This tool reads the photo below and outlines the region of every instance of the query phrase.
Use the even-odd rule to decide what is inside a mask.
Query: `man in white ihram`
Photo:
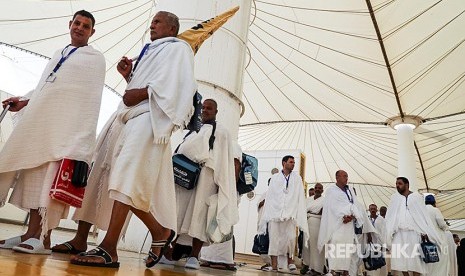
[[[281,172],[272,176],[265,201],[264,212],[260,224],[260,229],[259,233],[264,234],[268,224],[269,241],[270,239],[268,254],[271,258],[271,267],[264,268],[263,270],[273,271],[277,271],[278,267],[278,256],[287,256],[288,260],[288,268],[292,271],[297,270],[293,260],[296,236],[296,226],[300,228],[304,233],[304,244],[306,244],[308,239],[308,227],[306,217],[304,192],[302,179],[298,173],[293,171],[295,165],[295,161],[293,156],[288,155],[283,157],[282,162],[283,168]]]
[[[339,169],[336,173],[336,184],[331,186],[326,189],[318,241],[318,248],[320,251],[324,249],[326,250],[325,254],[328,260],[329,269],[333,275],[339,274],[348,275],[352,264],[358,263],[358,256],[356,251],[357,237],[355,233],[355,227],[359,228],[361,227],[368,228],[364,224],[366,217],[364,211],[360,209],[361,204],[358,201],[354,190],[347,185],[348,179],[348,173]]]
[[[229,240],[221,243],[215,243],[208,246],[202,247],[200,254],[200,258],[202,262],[202,266],[205,266],[216,269],[235,271],[237,270],[235,266],[234,257],[235,243],[234,237]],[[242,150],[240,146],[237,142],[233,142],[233,151],[235,174],[235,183],[237,183],[241,169],[242,159]],[[239,207],[241,196],[237,194],[237,209]]]
[[[264,210],[264,206],[267,193],[267,191],[265,191],[260,197],[258,201],[257,202],[257,231],[261,230],[260,229],[260,222],[263,215]],[[260,256],[261,260],[265,263],[260,269],[268,269],[271,265],[271,259],[269,255],[265,254],[261,254]],[[271,171],[271,175],[273,175],[279,173],[279,169],[275,168],[274,167]],[[271,180],[271,176],[267,181],[268,187]]]
[[[209,212],[216,208],[216,217],[211,219],[215,219],[222,235],[229,235],[232,230],[232,226],[236,224],[238,220],[237,197],[235,177],[234,154],[232,141],[226,128],[216,121],[217,110],[217,103],[212,99],[206,99],[203,103],[201,116],[203,124],[198,133],[190,131],[179,147],[177,153],[182,154],[193,161],[204,165],[201,170],[197,184],[193,189],[189,190],[174,183],[170,184],[175,186],[176,196],[178,234],[192,237],[192,251],[184,267],[194,269],[200,269],[199,254],[204,243],[208,243],[211,239],[207,229],[209,222]]]
[[[11,135],[0,154],[0,207],[4,204],[10,187],[14,184],[13,192],[9,202],[31,214],[26,234],[0,241],[0,247],[33,254],[50,254],[50,238],[51,230],[58,226],[60,219],[67,217],[69,206],[50,197],[49,192],[62,160],[66,158],[85,162],[89,164],[95,144],[96,129],[105,77],[105,57],[87,43],[94,33],[95,19],[89,12],[82,10],[75,13],[69,24],[70,44],[63,49],[56,51],[44,70],[37,87],[27,95],[29,99],[22,99],[18,97],[8,99],[2,104],[13,103],[9,111],[23,113]]]
[[[307,209],[307,219],[309,231],[309,235],[308,248],[303,248],[302,258],[304,262],[312,273],[316,272],[322,274],[324,270],[325,260],[324,252],[318,252],[318,238],[321,221],[321,217],[323,210],[324,197],[322,195],[323,191],[324,191],[322,183],[316,183],[314,189],[314,196],[307,197],[306,211]]]
[[[451,268],[449,264],[449,254],[455,254],[455,251],[451,251],[448,245],[447,234],[448,227],[440,210],[436,207],[436,203],[435,199],[433,195],[427,195],[425,198],[426,209],[438,236],[441,240],[441,242],[447,250],[442,250],[439,254],[439,262],[427,264],[428,275],[434,276],[435,275],[449,275],[448,272]]]
[[[418,276],[427,272],[426,264],[421,258],[420,249],[420,244],[422,237],[428,237],[431,242],[436,244],[440,249],[440,242],[425,206],[423,196],[417,192],[413,192],[409,190],[409,180],[404,177],[398,177],[396,181],[397,192],[392,195],[388,210],[386,214],[386,238],[387,246],[391,253],[391,269],[397,271],[402,271],[404,276],[409,275],[409,271],[414,273],[412,274]]]
[[[381,246],[385,244],[386,227],[385,220],[382,216],[377,214],[378,209],[376,204],[370,204],[369,207],[370,216],[369,217],[370,222],[380,235],[371,235],[371,233],[367,234],[367,238],[368,238],[367,242],[373,244],[377,246]],[[383,276],[387,275],[387,267],[386,265],[381,268],[373,271],[367,271],[367,275],[372,276]]]
[[[117,118],[123,125],[115,147],[108,188],[109,195],[114,201],[108,230],[103,240],[97,248],[73,257],[70,262],[77,265],[119,268],[117,245],[127,215],[130,210],[148,227],[152,237],[151,249],[145,263],[148,268],[158,263],[163,253],[175,236],[176,222],[175,190],[172,184],[174,181],[170,140],[172,132],[186,125],[193,111],[192,100],[197,87],[194,77],[194,67],[192,47],[184,41],[176,38],[179,28],[179,20],[177,16],[165,11],[160,11],[154,16],[150,26],[151,43],[145,45],[134,67],[131,60],[124,56],[118,64],[118,70],[125,78],[128,83],[123,99],[124,106],[118,110]]]

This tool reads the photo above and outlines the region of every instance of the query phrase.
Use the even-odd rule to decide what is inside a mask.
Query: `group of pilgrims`
[[[5,205],[10,190],[9,203],[29,212],[29,224],[25,234],[0,240],[0,248],[30,254],[70,253],[70,263],[77,265],[116,268],[120,266],[117,249],[118,241],[127,228],[127,222],[133,213],[144,223],[151,235],[152,242],[144,265],[151,267],[158,263],[175,264],[182,256],[186,257],[185,268],[199,269],[201,257],[206,266],[234,270],[231,232],[238,219],[238,197],[236,186],[242,155],[240,148],[230,135],[227,128],[216,121],[219,106],[213,98],[203,101],[201,117],[203,124],[199,131],[189,131],[176,151],[202,166],[197,185],[190,191],[174,183],[171,138],[173,132],[183,130],[194,113],[192,101],[197,89],[194,73],[194,53],[191,45],[178,38],[179,18],[167,11],[157,12],[150,24],[150,42],[144,46],[136,61],[124,56],[117,64],[117,70],[128,83],[121,102],[96,139],[96,129],[105,77],[105,59],[101,52],[88,45],[88,40],[95,32],[95,19],[91,13],[82,10],[75,13],[69,24],[70,44],[57,51],[49,61],[36,88],[23,97],[11,97],[1,103],[15,114],[15,127],[0,153],[0,205]],[[397,192],[393,195],[385,217],[378,215],[376,205],[370,205],[370,216],[366,215],[365,207],[358,200],[354,189],[347,185],[349,175],[341,170],[336,173],[336,183],[324,189],[320,183],[314,186],[315,194],[305,200],[302,178],[294,171],[295,157],[285,156],[282,160],[283,168],[271,177],[268,190],[259,204],[258,233],[269,235],[268,259],[262,269],[273,272],[278,270],[278,256],[287,257],[287,269],[295,272],[294,255],[297,227],[303,232],[303,273],[357,275],[362,259],[357,253],[339,254],[348,249],[381,244],[388,264],[375,271],[367,271],[368,275],[388,275],[388,271],[412,272],[416,275],[458,275],[457,264],[464,260],[454,259],[456,246],[438,209],[432,204],[425,205],[424,196],[409,190],[408,179],[401,177],[396,180]],[[76,210],[72,218],[79,225],[74,238],[64,243],[51,246],[52,230],[58,226],[61,219],[67,218],[70,206],[50,197],[50,188],[64,159],[80,161],[92,166],[81,208]],[[425,264],[418,255],[422,238],[437,244],[440,262]],[[101,244],[88,251],[87,240],[92,225],[106,232]],[[395,247],[405,244],[404,255],[395,256]],[[189,249],[179,251],[182,246]]]
[[[424,195],[409,189],[409,179],[400,176],[396,180],[396,192],[392,195],[389,205],[380,207],[373,203],[365,207],[357,198],[356,190],[348,185],[348,173],[339,169],[335,175],[336,183],[327,186],[317,183],[309,191],[308,197],[305,198],[301,179],[298,173],[292,171],[294,164],[294,158],[287,156],[282,159],[283,170],[273,169],[267,192],[263,194],[258,203],[258,235],[267,235],[269,242],[268,253],[260,255],[265,264],[260,268],[264,271],[297,271],[294,261],[296,252],[301,257],[302,267],[299,274],[316,275],[373,275],[377,276],[402,275],[460,276],[465,275],[465,238],[461,240],[457,234],[452,234],[446,221],[437,207],[434,195]],[[431,253],[423,252],[424,244],[434,248],[435,261],[427,258]],[[296,227],[300,230],[301,239],[297,239]],[[301,246],[296,246],[296,240],[302,240]],[[278,262],[279,255],[285,257],[282,262]]]
[[[236,182],[242,152],[225,127],[216,121],[218,106],[214,99],[205,99],[202,104],[200,129],[189,131],[185,129],[194,114],[193,98],[198,88],[194,75],[194,47],[178,37],[179,21],[178,16],[166,11],[157,12],[150,23],[150,42],[144,46],[136,61],[123,55],[116,68],[128,85],[120,103],[96,139],[96,129],[105,77],[105,59],[101,52],[88,45],[89,38],[95,33],[95,17],[87,11],[81,10],[74,14],[69,23],[70,44],[56,51],[48,63],[36,88],[23,97],[12,97],[3,101],[3,106],[13,113],[15,125],[12,133],[0,152],[0,202],[2,207],[6,202],[10,191],[9,203],[29,212],[29,224],[25,234],[0,240],[0,248],[30,254],[70,253],[70,263],[76,265],[116,268],[120,266],[117,247],[119,239],[125,233],[131,214],[137,216],[147,227],[153,241],[144,263],[149,269],[161,261],[170,264],[180,255],[186,256],[185,268],[200,269],[199,255],[202,249],[203,260],[227,269],[234,269],[231,240],[221,247],[205,246],[230,236],[233,227],[238,221]],[[63,159],[87,164],[91,168],[81,207],[76,210],[71,218],[79,224],[74,238],[64,243],[51,246],[52,230],[58,226],[61,219],[67,218],[70,205],[50,197],[51,185],[60,174]],[[196,186],[189,190],[174,183],[171,137],[175,131],[184,131],[186,135],[176,151],[200,165],[201,169]],[[87,239],[92,225],[106,232],[99,246],[88,250]],[[175,250],[177,243],[190,246],[189,252],[181,254]]]

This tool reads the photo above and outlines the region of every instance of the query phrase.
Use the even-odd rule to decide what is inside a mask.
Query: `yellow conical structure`
[[[190,29],[183,32],[177,36],[180,39],[184,40],[190,44],[195,55],[203,42],[207,39],[218,29],[231,17],[239,10],[239,5],[215,17],[198,24]]]

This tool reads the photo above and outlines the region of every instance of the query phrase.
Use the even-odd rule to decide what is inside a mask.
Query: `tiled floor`
[[[191,270],[181,267],[157,264],[156,266],[146,270],[143,259],[146,255],[129,252],[119,251],[121,267],[117,269],[98,268],[77,266],[69,263],[69,255],[63,254],[53,254],[49,256],[17,253],[10,250],[0,249],[0,275],[49,275],[53,276],[72,275],[92,275],[99,276],[122,275],[126,276],[133,275],[142,275],[146,276],[155,275],[164,275],[168,276],[181,275],[236,275],[241,276],[272,275],[276,273],[263,272],[259,271],[257,265],[249,264],[238,268],[238,272],[225,271],[202,267],[200,270]],[[0,239],[3,239],[18,235],[24,232],[25,228],[21,226],[2,223],[0,223]],[[68,240],[75,235],[71,232],[55,230],[52,236],[52,244],[60,243]],[[92,244],[92,237],[88,240]],[[246,260],[240,260],[240,262],[246,262]]]

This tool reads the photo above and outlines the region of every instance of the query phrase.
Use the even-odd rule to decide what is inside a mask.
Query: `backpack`
[[[193,101],[194,111],[190,120],[186,127],[186,129],[197,132],[199,132],[200,129],[202,125],[201,113],[202,109],[202,97],[200,93],[196,91],[196,92],[193,97]]]
[[[258,162],[257,158],[253,157],[253,156],[242,153],[242,158],[241,169],[239,174],[239,178],[236,184],[236,189],[240,195],[247,193],[254,190],[257,185],[258,179]]]

